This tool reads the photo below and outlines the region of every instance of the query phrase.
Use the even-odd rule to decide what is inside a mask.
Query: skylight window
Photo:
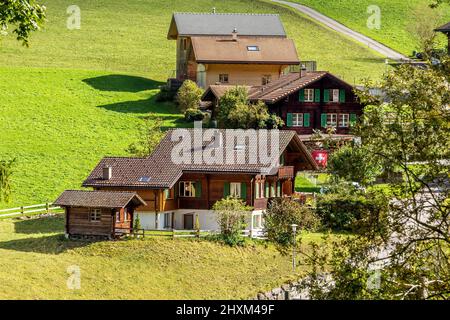
[[[261,50],[259,48],[259,46],[247,46],[248,51],[257,51]]]
[[[138,181],[140,182],[144,182],[146,183],[150,181],[151,179],[151,177],[147,176],[144,176],[140,177]]]
[[[245,150],[245,145],[239,144],[237,145],[236,145],[234,149],[238,151],[242,151]]]

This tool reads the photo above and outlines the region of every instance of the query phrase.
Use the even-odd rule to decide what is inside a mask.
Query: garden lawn
[[[159,238],[148,238],[142,240],[115,241],[90,243],[65,240],[62,233],[64,229],[64,221],[62,216],[28,220],[0,220],[0,299],[244,299],[253,297],[260,291],[267,291],[293,278],[291,261],[289,256],[282,257],[272,246],[267,247],[262,244],[252,243],[243,248],[233,248],[205,240]],[[81,290],[69,290],[66,283],[70,275],[66,270],[72,266],[79,267],[81,274]],[[303,235],[304,242],[320,241],[319,234]]]
[[[137,128],[150,111],[162,117],[167,127],[188,127],[174,105],[154,101],[158,86],[171,76],[175,67],[175,42],[165,39],[173,11],[210,11],[215,6],[218,12],[251,12],[280,13],[288,34],[295,41],[302,60],[318,60],[318,67],[335,73],[351,83],[367,76],[378,78],[385,69],[382,58],[365,48],[315,23],[292,10],[262,1],[247,1],[229,0],[225,1],[139,0],[120,1],[116,0],[76,1],[81,10],[81,30],[66,29],[67,7],[73,3],[67,0],[43,1],[48,9],[48,20],[43,31],[32,34],[29,48],[24,47],[11,36],[3,37],[0,46],[0,159],[18,158],[13,179],[13,202],[0,204],[0,208],[28,205],[54,200],[63,190],[78,188],[97,162],[104,156],[126,156],[125,148],[137,139]]]
[[[298,192],[314,192],[319,193],[322,186],[325,186],[328,182],[329,175],[325,173],[319,173],[317,179],[315,183],[314,180],[308,173],[300,173],[296,176],[295,183],[295,191]]]
[[[416,7],[422,8],[433,2],[429,0],[345,0],[289,0],[295,2],[306,5],[336,20],[350,28],[374,39],[406,55],[411,55],[413,50],[419,50],[413,36],[408,29],[408,25],[412,25],[415,21]],[[367,26],[367,20],[371,14],[367,13],[368,7],[372,5],[377,5],[381,10],[381,24],[380,29],[369,29]],[[444,4],[436,10],[443,14],[440,20],[436,19],[436,27],[450,21],[450,5]],[[443,48],[446,43],[443,34],[440,37]]]

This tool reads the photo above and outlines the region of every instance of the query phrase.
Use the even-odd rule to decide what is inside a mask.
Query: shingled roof
[[[446,23],[446,24],[439,27],[435,29],[435,31],[447,33],[450,32],[450,22]]]
[[[174,13],[172,19],[168,34],[168,39],[175,39],[179,36],[203,36],[208,35],[217,36],[230,35],[235,28],[240,35],[259,36],[286,37],[286,33],[279,16],[275,14],[257,14],[235,13]]]
[[[226,37],[211,37],[193,37],[191,38],[195,60],[199,63],[264,63],[288,65],[297,65],[300,63],[294,42],[290,39],[285,38],[251,37],[247,37],[239,36],[236,40],[232,40],[230,36]],[[249,50],[250,47],[255,48],[254,50]]]
[[[224,140],[213,137],[191,149],[189,161],[177,164],[172,161],[172,153],[179,144],[180,133],[192,141],[199,141],[194,135],[194,129],[171,129],[166,135],[150,157],[146,158],[104,158],[97,166],[83,183],[84,187],[127,187],[135,189],[143,188],[148,189],[171,188],[185,172],[245,173],[258,174],[265,172],[276,175],[278,168],[269,164],[260,162],[259,156],[256,162],[249,161],[252,147],[258,144],[256,135],[244,130],[227,130],[219,129],[215,130]],[[215,152],[219,148],[224,150],[229,148],[233,151],[245,153],[245,163],[225,163],[206,163],[201,156],[205,151]],[[298,149],[299,152],[303,152],[311,169],[317,169],[316,164],[304,145],[293,131],[279,131],[279,152],[284,151],[289,144]],[[112,175],[110,179],[103,179],[103,167],[112,167]],[[223,145],[221,141],[227,141],[227,135],[235,137],[234,146]],[[268,150],[271,150],[271,140],[266,138]],[[279,159],[272,159],[273,164]],[[194,159],[202,158],[200,162]]]
[[[268,104],[273,104],[285,98],[293,93],[314,83],[325,77],[331,77],[336,80],[351,88],[351,85],[325,71],[316,71],[312,72],[308,72],[302,76],[297,72],[290,73],[281,77],[277,80],[271,82],[264,86],[259,86],[245,87],[248,92],[249,101],[262,101]],[[225,92],[236,86],[224,85],[211,85],[204,94],[202,98],[204,100],[211,100],[211,93],[218,99],[225,94]]]
[[[135,192],[121,192],[99,191],[66,190],[62,193],[54,203],[56,206],[71,207],[81,207],[104,208],[125,208],[130,202],[134,202],[136,206],[142,205],[147,206],[146,202],[139,197]]]

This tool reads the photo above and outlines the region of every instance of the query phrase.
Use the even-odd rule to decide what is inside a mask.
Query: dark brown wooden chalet
[[[68,220],[67,230],[69,234],[75,233],[111,235],[117,227],[114,216],[117,211],[126,207],[132,221],[134,212],[139,215],[142,226],[146,229],[192,229],[197,217],[200,222],[202,230],[218,229],[212,208],[215,202],[229,196],[241,198],[253,209],[250,223],[252,230],[261,227],[262,211],[266,209],[269,201],[274,198],[291,196],[294,191],[294,181],[297,170],[317,170],[317,165],[304,145],[294,131],[280,131],[275,152],[268,152],[270,161],[262,163],[260,157],[256,157],[256,161],[249,161],[254,154],[253,147],[263,141],[262,148],[271,149],[276,140],[265,138],[257,140],[259,131],[227,130],[215,130],[212,137],[204,137],[203,142],[189,150],[191,159],[195,159],[206,152],[219,153],[226,149],[237,157],[243,155],[244,162],[230,163],[224,160],[211,163],[204,161],[178,164],[173,161],[172,153],[178,144],[178,138],[174,137],[178,130],[170,130],[149,158],[104,158],[84,182],[82,186],[94,188],[93,192],[80,194],[70,191],[62,195],[55,203],[67,208]],[[90,220],[94,209],[101,209],[102,223],[97,223]],[[198,140],[193,129],[181,129],[187,139]],[[116,202],[111,200],[122,194],[127,196]],[[231,137],[233,138],[231,148],[226,142]],[[133,227],[121,224],[120,227]]]
[[[263,101],[268,105],[270,112],[275,113],[285,121],[285,129],[291,129],[302,135],[311,135],[314,129],[325,131],[327,127],[336,127],[336,134],[349,134],[351,126],[356,123],[358,117],[362,114],[363,106],[358,102],[351,85],[327,72],[319,71],[315,72],[305,72],[291,73],[264,86],[257,86],[247,87],[250,101]],[[233,86],[212,85],[205,93],[203,97],[203,101],[211,101],[214,107],[218,109],[218,101],[223,94]]]
[[[133,192],[116,192],[94,191],[67,190],[53,203],[64,208],[66,216],[66,234],[71,237],[74,236],[99,236],[108,238],[112,238],[116,235],[130,232],[132,227],[132,223],[134,216],[134,212],[137,207],[148,205],[140,196]]]

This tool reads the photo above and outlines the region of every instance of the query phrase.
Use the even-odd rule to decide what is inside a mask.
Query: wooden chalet
[[[303,71],[290,73],[264,86],[246,86],[250,101],[263,101],[268,105],[270,112],[278,115],[285,121],[285,129],[294,130],[305,139],[312,134],[314,129],[324,131],[329,127],[335,127],[337,135],[346,135],[350,133],[350,129],[362,114],[363,107],[358,101],[352,86],[328,72],[322,71],[307,72]],[[205,93],[202,99],[211,102],[214,109],[213,115],[217,113],[219,99],[223,94],[235,86],[212,85]]]
[[[237,85],[262,85],[278,79],[289,66],[299,65],[298,55],[293,41],[287,38],[283,25],[278,15],[265,14],[174,13],[167,38],[177,42],[176,59],[176,79],[181,82],[188,79],[194,81],[201,87],[206,88],[210,85],[219,83]]]
[[[242,157],[245,161],[231,164],[226,161],[211,163],[199,162],[184,164],[175,164],[172,158],[172,152],[178,147],[173,136],[178,130],[170,130],[151,156],[147,158],[104,158],[84,182],[83,187],[92,187],[95,191],[89,193],[90,197],[101,197],[125,193],[132,199],[137,199],[127,211],[139,215],[142,227],[149,230],[180,229],[193,230],[197,220],[202,230],[219,230],[212,206],[217,201],[230,196],[240,198],[248,205],[253,207],[248,223],[248,230],[257,233],[263,229],[263,213],[271,199],[292,196],[294,189],[294,180],[297,171],[317,169],[317,165],[300,139],[293,131],[279,131],[278,151],[270,156],[270,164],[250,160],[254,154],[254,146],[260,144],[257,137],[258,131],[226,130],[215,130],[214,136],[207,139],[199,146],[191,148],[193,160],[204,154],[218,154],[226,149],[237,157]],[[100,217],[105,220],[103,228],[99,229],[97,221],[90,220],[91,208],[97,208],[96,202],[90,198],[84,204],[81,197],[74,206],[59,199],[57,203],[68,208],[66,231],[70,234],[75,232],[94,234],[98,231],[102,234],[115,230],[111,224],[118,207],[106,205],[106,215]],[[194,129],[180,129],[194,142]],[[227,140],[229,136],[233,137],[234,148],[221,142]],[[267,149],[276,142],[266,138],[264,144]],[[77,207],[78,217],[73,219],[73,207]],[[123,209],[129,205],[123,201],[119,203]]]

